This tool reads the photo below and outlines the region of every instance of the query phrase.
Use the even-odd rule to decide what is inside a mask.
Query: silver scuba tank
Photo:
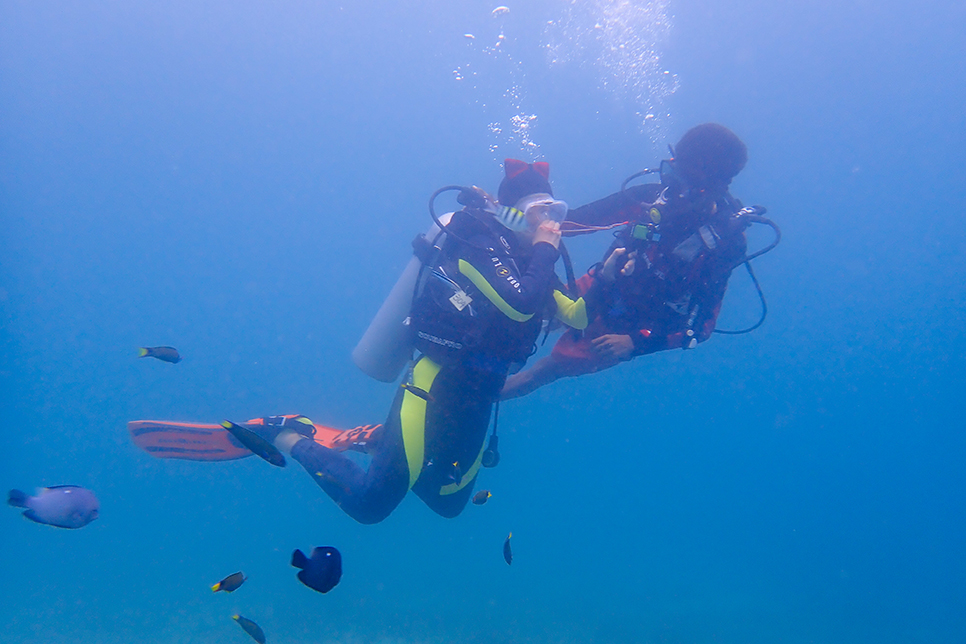
[[[422,264],[420,259],[414,255],[407,265],[360,340],[352,352],[352,360],[365,374],[376,380],[390,383],[398,379],[413,355],[414,341],[409,325],[409,318],[414,292]],[[433,240],[441,229],[434,222],[424,236],[429,240]],[[445,227],[454,215],[450,212],[439,217]]]

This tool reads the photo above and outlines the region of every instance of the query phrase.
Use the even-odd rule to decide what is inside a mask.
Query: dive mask
[[[716,201],[719,196],[727,191],[727,183],[720,185],[716,182],[708,181],[709,186],[701,188],[695,186],[676,169],[673,160],[662,160],[660,167],[660,178],[662,185],[668,187],[682,198],[686,199],[694,211],[707,214],[716,211]]]
[[[496,216],[501,223],[508,228],[517,232],[534,231],[545,221],[551,220],[560,223],[565,220],[568,212],[568,207],[565,202],[553,199],[549,194],[539,193],[526,198],[516,205],[520,207],[502,206]]]

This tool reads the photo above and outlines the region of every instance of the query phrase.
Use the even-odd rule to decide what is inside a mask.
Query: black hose
[[[753,325],[745,329],[735,330],[724,330],[714,329],[713,333],[729,335],[736,335],[748,333],[757,329],[762,325],[767,315],[768,310],[766,301],[762,290],[749,261],[745,259],[744,264],[748,272],[757,291],[761,304],[762,311],[759,320]]]
[[[761,215],[754,214],[752,215],[740,215],[742,220],[754,223],[758,223],[770,226],[775,231],[775,238],[772,243],[750,255],[747,255],[742,261],[737,263],[734,267],[736,267],[740,264],[751,260],[761,256],[775,248],[781,242],[781,230],[775,222]],[[765,213],[763,208],[758,207],[760,212]]]
[[[457,190],[462,192],[468,190],[465,186],[455,185],[447,185],[436,190],[431,196],[429,200],[429,212],[435,224],[443,231],[460,241],[473,247],[478,246],[471,243],[457,234],[451,231],[444,225],[436,214],[434,204],[437,197],[444,192]]]
[[[576,298],[578,293],[574,271],[569,253],[562,239],[561,238],[559,245],[560,254],[563,261],[569,294],[571,297]]]
[[[622,182],[620,189],[622,196],[632,202],[636,201],[627,193],[627,184],[637,178],[650,174],[659,173],[659,169],[644,168],[645,169],[631,175]]]
[[[758,223],[770,226],[775,234],[775,239],[767,246],[743,258],[732,266],[729,270],[736,268],[740,265],[744,264],[755,287],[761,303],[762,313],[757,323],[745,329],[737,330],[724,330],[714,329],[714,333],[733,335],[748,333],[760,327],[763,323],[767,315],[767,304],[763,292],[751,266],[750,261],[765,254],[775,248],[781,242],[781,230],[775,222],[763,216],[766,210],[763,206],[754,206],[742,210],[736,215],[742,222]]]
[[[496,467],[499,463],[500,457],[498,446],[498,441],[497,430],[499,410],[499,400],[497,400],[494,407],[492,434],[489,439],[486,447],[482,455],[482,466],[488,468]]]

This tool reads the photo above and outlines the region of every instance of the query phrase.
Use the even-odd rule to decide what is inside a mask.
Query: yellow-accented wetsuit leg
[[[441,367],[424,355],[413,367],[410,386],[404,388],[399,416],[403,442],[409,471],[409,489],[413,486],[422,472],[425,454],[425,437],[427,408],[431,401],[431,390]]]
[[[505,379],[505,370],[492,371],[477,365],[458,364],[441,368],[433,381],[428,402],[425,406],[424,427],[424,463],[422,471],[411,489],[433,510],[444,517],[454,517],[462,511],[471,496],[474,482],[479,471],[493,405]]]
[[[443,367],[424,356],[414,365],[411,381],[399,389],[391,410],[373,449],[369,451],[371,460],[366,470],[344,453],[330,449],[311,440],[299,440],[292,448],[291,454],[306,470],[320,487],[348,514],[361,523],[376,523],[388,516],[411,488],[431,509],[444,516],[457,516],[468,501],[480,463],[493,402],[503,383],[503,374],[460,365]]]

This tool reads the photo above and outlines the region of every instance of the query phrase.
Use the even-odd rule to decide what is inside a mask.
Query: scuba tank
[[[417,236],[413,243],[415,253],[351,354],[354,362],[366,375],[380,381],[390,383],[398,378],[412,357],[415,346],[415,340],[410,324],[410,314],[415,290],[424,266],[428,249],[441,242],[440,237],[454,214],[450,212],[438,217],[435,211],[435,200],[442,192],[459,191],[458,201],[460,205],[482,207],[496,215],[515,210],[499,208],[486,193],[475,187],[448,185],[435,191],[429,200],[429,210],[433,223],[424,235]]]
[[[398,379],[413,355],[415,340],[410,323],[410,313],[416,287],[425,264],[427,250],[441,242],[440,238],[454,214],[450,212],[440,216],[436,215],[434,204],[437,197],[443,192],[459,190],[458,202],[462,205],[482,206],[497,213],[502,212],[483,191],[476,188],[450,185],[439,189],[430,197],[429,210],[433,223],[424,235],[418,235],[413,242],[414,254],[353,351],[352,356],[353,362],[367,375],[378,381],[390,383]]]
[[[414,291],[424,262],[417,256],[413,256],[376,314],[352,353],[353,362],[367,375],[379,381],[390,383],[397,379],[412,358],[414,341],[409,324],[409,317]],[[434,220],[422,239],[434,240],[442,229]],[[447,213],[438,218],[445,228],[453,213]]]

